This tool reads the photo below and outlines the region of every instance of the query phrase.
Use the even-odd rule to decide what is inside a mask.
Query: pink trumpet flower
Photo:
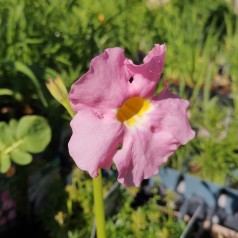
[[[166,48],[164,44],[159,46],[157,43],[144,59],[142,65],[135,65],[132,61],[125,58],[123,49],[119,48],[111,48],[107,49],[100,55],[92,59],[89,71],[73,84],[70,91],[69,98],[73,110],[77,113],[71,122],[72,132],[72,136],[69,142],[69,153],[79,168],[83,170],[88,171],[91,177],[96,177],[100,168],[109,169],[114,161],[118,171],[118,181],[128,186],[140,186],[141,181],[157,174],[161,165],[166,162],[169,156],[173,154],[178,147],[185,144],[195,136],[194,132],[191,128],[187,116],[188,101],[181,99],[169,91],[167,86],[158,94],[154,96],[155,90],[163,70]]]

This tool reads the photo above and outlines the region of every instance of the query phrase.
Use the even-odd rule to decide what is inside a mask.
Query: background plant
[[[60,237],[60,233],[71,238],[90,233],[90,229],[76,230],[80,225],[75,221],[81,218],[82,226],[93,223],[89,218],[90,208],[85,201],[90,201],[90,187],[83,176],[72,174],[76,180],[64,190],[66,177],[71,171],[70,157],[66,153],[69,118],[62,107],[51,96],[44,85],[47,79],[60,75],[68,89],[73,82],[88,69],[90,59],[101,52],[106,48],[118,46],[125,49],[125,53],[137,63],[141,62],[146,52],[150,50],[154,43],[166,43],[167,49],[165,65],[162,81],[169,81],[171,90],[190,100],[189,114],[191,122],[198,135],[187,147],[181,147],[166,165],[181,171],[186,171],[199,177],[224,185],[228,176],[233,181],[237,181],[236,171],[237,163],[238,77],[237,57],[238,53],[238,29],[237,18],[230,4],[222,0],[211,1],[191,0],[171,0],[164,3],[153,4],[147,0],[98,1],[88,0],[68,0],[56,1],[38,0],[33,2],[24,0],[0,0],[0,127],[1,149],[11,146],[13,142],[10,138],[19,121],[24,121],[24,115],[38,115],[46,118],[52,130],[52,140],[42,160],[32,162],[29,167],[21,167],[18,181],[21,176],[26,181],[31,166],[39,169],[56,157],[60,159],[62,171],[44,181],[56,181],[50,187],[52,192],[48,194],[46,201],[53,206],[46,206],[46,213],[43,209],[37,215],[52,237]],[[146,205],[134,210],[128,205],[134,197],[122,190],[125,207],[121,204],[121,210],[108,223],[107,228],[113,238],[114,233],[123,232],[131,236],[144,231],[130,229],[135,227],[135,216],[139,217],[143,228],[151,218],[151,234],[162,234],[160,228],[148,214],[152,213],[156,220],[166,219],[161,224],[173,232],[173,228],[180,230],[180,225],[176,226],[173,222],[169,225],[168,217],[152,212],[151,209],[157,209],[155,197]],[[29,152],[38,152],[25,150],[28,154],[21,159],[30,161]],[[87,192],[89,197],[81,196],[79,188]],[[129,216],[128,223],[122,219]],[[163,236],[167,235],[165,228]],[[120,224],[124,224],[124,231]],[[59,199],[55,201],[56,194]],[[64,221],[63,226],[59,221]],[[174,233],[168,233],[174,237]],[[24,189],[26,193],[26,182]],[[76,217],[83,214],[83,217]]]
[[[116,191],[118,195],[115,201],[107,201],[110,202],[116,202],[117,206],[113,206],[114,208],[110,216],[107,217],[106,222],[106,232],[109,237],[139,237],[145,234],[149,237],[163,236],[164,237],[179,237],[186,224],[180,220],[179,223],[174,215],[172,207],[166,206],[166,208],[158,206],[159,199],[156,188],[153,195],[144,205],[134,206],[133,205],[136,195],[139,191],[139,189],[126,189],[120,185]],[[91,183],[91,178],[77,168],[72,173],[71,183],[66,186],[65,190],[67,194],[64,204],[58,211],[54,210],[54,213],[50,215],[55,217],[54,223],[49,226],[52,237],[64,237],[77,238],[86,236],[90,237],[93,228],[92,209],[93,193]],[[104,194],[111,187],[113,180],[110,176],[103,180],[104,188]],[[175,196],[176,195],[169,192],[165,199],[166,203],[170,205]],[[51,211],[53,209],[43,209],[42,211]],[[44,212],[43,213],[42,219],[45,219]],[[48,206],[51,206],[49,202]]]
[[[32,161],[32,157],[31,153],[38,153],[43,151],[46,147],[50,141],[51,137],[51,131],[46,120],[42,117],[38,116],[23,116],[19,121],[19,122],[13,119],[8,124],[4,122],[0,122],[0,173],[6,173],[9,169],[11,165],[11,161],[15,162],[16,164],[25,165],[29,164]]]

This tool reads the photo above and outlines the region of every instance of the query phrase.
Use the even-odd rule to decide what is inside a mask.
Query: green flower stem
[[[105,230],[105,223],[104,204],[103,200],[102,183],[102,179],[101,170],[98,171],[99,175],[95,178],[93,179],[94,197],[94,207],[96,224],[97,234],[97,238],[104,238],[106,237]]]

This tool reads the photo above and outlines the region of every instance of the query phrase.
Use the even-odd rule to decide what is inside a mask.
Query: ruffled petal
[[[87,110],[78,112],[71,122],[72,134],[71,138],[68,145],[70,154],[79,168],[83,170],[88,171],[92,178],[98,176],[98,168],[110,168],[112,163],[112,159],[117,150],[118,146],[122,141],[124,130],[123,126],[118,122],[110,118],[100,118],[92,112]]]
[[[153,129],[156,131],[166,131],[179,141],[180,144],[184,145],[189,141],[194,138],[195,134],[190,125],[188,120],[187,111],[189,104],[187,100],[180,99],[177,95],[175,95],[168,90],[168,86],[166,85],[165,89],[152,99],[152,102],[155,108],[155,109],[151,116],[152,120],[157,122],[153,124]]]
[[[130,77],[124,63],[125,59],[123,49],[119,48],[109,48],[111,49],[106,49],[103,53],[93,59],[91,62],[89,71],[85,74],[78,80],[72,85],[69,95],[69,99],[72,107],[75,112],[86,107],[97,108],[97,112],[98,111],[106,109],[111,109],[118,108],[128,96],[128,92],[127,88],[129,83],[129,79]]]
[[[113,160],[117,167],[119,173],[118,180],[122,183],[129,186],[139,186],[142,180],[150,177],[158,173],[161,164],[167,161],[168,157],[173,154],[178,147],[185,144],[195,136],[195,132],[191,129],[187,115],[188,101],[182,99],[168,91],[168,86],[157,96],[151,99],[151,108],[147,113],[143,120],[139,121],[137,125],[133,128],[127,127],[127,131],[124,137],[122,149],[116,153]]]
[[[165,44],[159,45],[160,44],[155,44],[152,50],[148,52],[148,53],[144,59],[143,62],[146,63],[147,63],[152,60],[152,58],[159,56],[160,56],[164,55],[163,57],[163,61],[164,59],[164,58],[166,50],[166,46]]]
[[[151,131],[136,130],[132,132],[128,130],[125,136],[122,149],[118,151],[114,157],[113,161],[114,161],[118,171],[118,181],[128,186],[140,186],[142,180],[149,178],[157,174],[161,165],[166,162],[168,157],[177,149],[179,145],[178,141],[165,131],[155,133]]]
[[[151,97],[154,93],[159,79],[162,73],[164,65],[165,54],[166,50],[165,44],[161,45],[156,44],[154,47],[148,54],[144,59],[144,64],[138,65],[132,64],[134,63],[130,60],[126,60],[125,63],[130,75],[133,79],[133,80],[129,89],[130,89],[130,96]]]

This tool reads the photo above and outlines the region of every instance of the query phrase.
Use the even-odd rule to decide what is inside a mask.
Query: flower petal
[[[146,115],[145,120],[142,120],[138,125],[132,129],[128,128],[124,137],[123,146],[121,150],[116,153],[113,160],[117,167],[119,173],[118,180],[122,183],[130,186],[132,185],[139,186],[142,180],[150,177],[158,173],[161,164],[167,161],[168,158],[180,145],[185,144],[195,136],[195,132],[191,128],[189,124],[187,115],[188,101],[182,99],[168,91],[168,87],[166,84],[166,88],[158,95],[151,100],[152,107]]]
[[[144,59],[144,64],[138,65],[134,65],[132,61],[128,60],[125,61],[126,66],[129,72],[131,77],[133,77],[133,80],[130,87],[130,96],[150,97],[153,96],[155,90],[159,79],[162,73],[163,68],[164,66],[164,62],[166,49],[165,44],[161,45],[156,44],[154,47],[148,54]]]
[[[152,125],[155,131],[165,131],[169,132],[172,136],[178,140],[180,144],[184,145],[190,140],[194,138],[195,132],[192,130],[188,120],[187,111],[189,104],[187,100],[180,99],[177,95],[175,95],[168,90],[168,86],[166,85],[165,89],[156,96],[154,97],[152,101],[155,107],[154,113],[151,116],[156,123]]]
[[[147,55],[144,59],[143,62],[146,63],[150,61],[151,61],[152,58],[155,57],[163,55],[166,56],[164,55],[166,51],[166,46],[165,44],[159,45],[160,44],[155,44],[153,48],[150,52],[149,51]],[[164,61],[164,58],[163,59]]]
[[[98,176],[98,168],[110,168],[112,163],[112,158],[116,152],[119,144],[122,140],[124,129],[122,125],[114,119],[108,118],[100,118],[91,111],[84,110],[76,114],[76,115],[71,122],[71,127],[73,133],[68,145],[70,154],[79,168],[88,171],[92,178]]]
[[[163,131],[156,133],[149,131],[135,130],[137,131],[127,131],[126,135],[124,140],[122,149],[118,151],[114,157],[113,161],[114,161],[118,170],[118,181],[128,186],[140,186],[141,181],[157,174],[161,165],[168,160],[166,159],[176,150],[179,145],[176,139],[172,137],[170,133]]]
[[[97,107],[98,110],[118,108],[123,102],[127,96],[128,92],[127,88],[129,83],[128,81],[130,77],[124,63],[125,59],[123,49],[119,48],[109,48],[111,49],[106,49],[103,53],[93,59],[91,62],[89,71],[85,74],[78,80],[72,85],[69,95],[69,99],[74,112],[86,107],[95,108]]]

